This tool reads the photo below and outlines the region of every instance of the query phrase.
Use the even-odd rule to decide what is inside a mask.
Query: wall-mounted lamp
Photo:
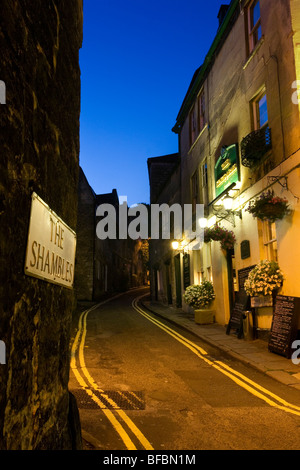
[[[178,250],[179,246],[179,242],[177,241],[173,241],[172,244],[172,249],[174,250]]]
[[[227,194],[223,200],[223,205],[224,209],[228,211],[232,211],[233,203],[233,198],[228,195]]]
[[[223,199],[218,201],[218,204],[213,204],[213,209],[214,213],[218,218],[227,220],[229,222],[234,226],[235,226],[235,216],[241,217],[239,218],[242,219],[242,210],[240,210],[236,211],[232,210],[234,199],[228,194],[227,194],[222,198]]]
[[[199,224],[200,228],[206,228],[208,224],[208,220],[205,218],[200,218],[199,220]]]
[[[184,252],[188,251],[188,241],[184,239],[180,241],[174,240],[171,244],[172,248],[174,251],[178,251],[182,253],[186,253]]]

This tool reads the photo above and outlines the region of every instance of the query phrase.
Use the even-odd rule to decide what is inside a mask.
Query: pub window
[[[199,114],[199,131],[201,132],[204,127],[206,123],[205,112],[205,96],[203,91],[202,91],[199,96],[198,100]]]
[[[263,250],[262,257],[270,261],[278,261],[277,239],[276,232],[276,227],[275,222],[265,221],[260,221],[261,227],[260,232],[262,236],[261,242]]]
[[[268,125],[268,119],[267,98],[266,93],[267,92],[263,91],[254,99],[252,103],[253,111],[253,116],[254,130],[257,130]]]
[[[208,281],[213,282],[212,271],[212,269],[210,265],[208,268],[207,266],[207,280],[210,280]]]
[[[197,116],[196,107],[194,106],[191,111],[190,114],[190,145],[191,145],[195,142],[197,135],[197,130],[198,132],[197,125]]]
[[[196,274],[198,274],[198,284],[201,284],[203,282],[204,278],[204,270],[202,270]]]
[[[262,36],[261,20],[260,7],[260,0],[253,0],[248,8],[248,31],[249,51],[250,54],[253,51],[255,47],[260,40]]]

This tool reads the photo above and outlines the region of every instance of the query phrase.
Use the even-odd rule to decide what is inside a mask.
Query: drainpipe
[[[282,109],[281,96],[280,78],[279,75],[279,62],[277,56],[274,54],[269,56],[276,62],[277,76],[278,87],[279,97],[280,110],[281,130],[282,135],[283,153],[283,160],[287,159],[286,158],[285,141],[283,123]]]

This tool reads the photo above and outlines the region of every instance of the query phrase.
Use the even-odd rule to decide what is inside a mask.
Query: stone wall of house
[[[75,282],[75,287],[77,300],[82,301],[90,301],[94,300],[94,258],[96,229],[95,228],[95,214],[96,206],[95,195],[86,178],[84,172],[80,168],[78,191],[78,207],[77,230],[77,248],[76,259]]]
[[[0,449],[72,449],[72,437],[68,421],[69,405],[68,383],[69,375],[69,350],[71,318],[75,302],[74,291],[24,275],[24,266],[29,223],[32,191],[36,192],[65,223],[75,230],[77,221],[77,193],[79,158],[80,72],[79,65],[79,51],[82,41],[82,0],[35,0],[6,0],[1,5],[0,28],[0,47],[1,51],[0,78],[6,85],[6,105],[1,105],[0,124],[0,338],[6,345],[6,364],[0,366]]]

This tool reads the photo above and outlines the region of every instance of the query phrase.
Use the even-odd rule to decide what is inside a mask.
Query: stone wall
[[[69,400],[68,388],[70,328],[72,313],[75,304],[74,291],[24,275],[24,265],[30,213],[31,195],[34,190],[72,229],[76,230],[77,214],[77,186],[78,182],[80,89],[79,51],[82,41],[82,0],[5,0],[1,6],[0,29],[0,46],[1,50],[0,79],[6,83],[6,105],[1,105],[0,124],[0,338],[6,345],[6,365],[0,365],[0,449],[70,449],[72,439],[68,422]]]
[[[75,282],[75,287],[77,300],[82,301],[80,300],[90,301],[94,300],[93,292],[94,274],[94,258],[95,236],[95,211],[96,209],[95,194],[90,186],[82,169],[80,167],[78,191],[78,209],[77,232],[77,248],[76,259]]]

